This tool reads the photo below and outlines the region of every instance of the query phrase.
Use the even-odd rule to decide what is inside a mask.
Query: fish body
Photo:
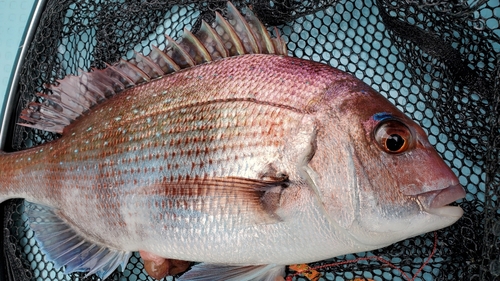
[[[90,233],[90,240],[128,251],[141,249],[172,258],[220,263],[271,263],[282,259],[283,264],[307,262],[322,249],[321,259],[347,252],[366,250],[341,232],[324,216],[314,192],[300,176],[302,165],[306,165],[315,151],[319,130],[314,113],[326,104],[324,95],[330,82],[337,89],[331,94],[338,95],[341,90],[374,92],[362,84],[351,90],[351,76],[324,65],[294,58],[269,55],[249,55],[230,58],[177,73],[121,93],[93,110],[67,127],[61,139],[32,149],[7,155],[2,160],[2,185],[13,191],[11,197],[19,196],[32,202],[57,208],[64,220],[75,223],[74,228]],[[269,196],[270,202],[264,208],[260,199]],[[333,128],[328,129],[335,135],[344,134]],[[350,185],[335,175],[341,185]],[[288,182],[280,179],[280,173],[287,176]],[[239,245],[240,251],[226,245]],[[348,84],[343,86],[338,83],[347,79]],[[305,79],[297,80],[302,74]]]
[[[140,83],[100,102],[64,126],[60,139],[24,151],[0,154],[0,199],[21,198],[36,204],[28,206],[32,226],[49,258],[69,272],[89,270],[105,277],[134,251],[143,251],[166,258],[234,266],[307,263],[344,254],[376,249],[403,239],[450,225],[463,215],[461,208],[445,206],[462,197],[464,193],[455,176],[430,145],[423,130],[378,93],[354,77],[324,64],[275,54],[247,53],[198,64]],[[55,90],[83,88],[88,92],[92,85],[105,85],[111,79],[103,77],[104,70],[67,78]],[[31,119],[50,109],[63,113],[67,104],[85,104],[77,98],[67,101],[63,92],[58,101],[38,106],[39,112],[30,114]],[[244,278],[258,278],[252,273]]]

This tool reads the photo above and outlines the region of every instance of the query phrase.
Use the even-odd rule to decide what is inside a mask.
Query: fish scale
[[[214,28],[203,23],[198,35],[186,32],[179,44],[168,37],[169,47],[163,52],[153,47],[150,56],[137,55],[129,62],[121,61],[106,68],[68,77],[49,87],[53,95],[39,94],[44,103],[32,102],[21,114],[26,126],[62,133],[62,138],[32,149],[8,154],[0,151],[0,201],[18,197],[25,198],[27,213],[39,245],[56,267],[65,266],[66,272],[86,271],[104,278],[127,261],[133,251],[140,251],[146,263],[145,269],[154,273],[152,260],[173,259],[204,262],[183,275],[183,280],[269,280],[281,275],[285,264],[311,262],[349,253],[375,249],[409,237],[450,225],[462,215],[462,209],[446,205],[465,195],[456,177],[430,145],[423,130],[384,98],[355,77],[323,64],[286,56],[285,43],[279,38],[272,39],[259,21],[249,11],[245,19],[228,3],[228,22],[218,14]],[[400,141],[388,144],[394,137]]]

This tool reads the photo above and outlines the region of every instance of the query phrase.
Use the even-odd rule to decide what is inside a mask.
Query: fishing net
[[[376,251],[353,254],[311,264],[312,272],[318,271],[325,280],[351,280],[357,278],[383,280],[500,280],[500,250],[499,165],[500,133],[499,115],[500,93],[500,9],[498,0],[470,1],[441,1],[437,0],[399,1],[382,0],[346,1],[258,1],[234,2],[237,7],[249,6],[269,28],[276,26],[287,43],[290,55],[325,63],[353,74],[380,92],[427,131],[430,141],[457,175],[467,192],[466,198],[459,203],[465,212],[464,217],[448,228],[406,240]],[[134,50],[148,55],[151,45],[165,47],[164,33],[179,39],[184,27],[197,31],[202,20],[213,22],[215,10],[224,12],[225,2],[173,1],[64,1],[48,0],[46,4],[23,66],[17,91],[19,100],[11,120],[7,150],[14,151],[54,140],[56,135],[15,125],[20,110],[43,88],[44,83],[52,83],[68,74],[75,74],[80,69],[101,68],[122,58],[131,58]],[[3,230],[1,236],[5,264],[1,267],[7,280],[98,280],[94,275],[84,279],[84,274],[65,275],[45,261],[26,222],[22,201],[12,200],[2,204]],[[150,280],[137,253],[122,272],[116,271],[108,280]],[[288,273],[293,279],[306,280],[304,276],[289,268]]]

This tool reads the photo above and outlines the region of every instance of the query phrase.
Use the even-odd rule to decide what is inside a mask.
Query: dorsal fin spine
[[[224,45],[220,37],[215,30],[211,27],[202,19],[202,24],[200,29],[197,35],[204,44],[206,49],[213,48],[212,52],[212,58],[213,60],[221,58],[229,57],[229,53]]]
[[[113,93],[122,91],[128,87],[127,83],[132,83],[129,81],[123,80],[119,72],[117,72],[115,68],[111,66],[106,64],[107,67],[102,71],[103,76],[107,77],[105,78],[109,84],[111,90],[110,94],[112,95]]]
[[[153,62],[155,62],[162,70],[164,74],[169,74],[180,70],[181,69],[170,57],[155,46],[152,46],[152,52],[150,56]]]
[[[176,64],[182,68],[187,68],[195,65],[194,61],[188,53],[176,42],[169,36],[165,35],[166,38],[170,47],[169,51],[167,51],[167,53],[176,63]]]
[[[182,48],[189,51],[190,51],[190,55],[195,63],[196,64],[201,64],[207,62],[212,61],[212,59],[209,53],[206,49],[204,45],[188,30],[185,27],[184,31],[184,35],[182,39],[181,43],[178,44],[181,46],[186,46],[186,48]]]
[[[56,104],[64,108],[70,109],[74,112],[78,114],[79,112],[83,110],[87,110],[91,105],[87,107],[83,105],[77,100],[66,99],[64,96],[65,92],[59,90],[61,89],[52,89],[55,94],[51,95],[40,95],[40,97],[42,97],[49,101],[51,101]]]
[[[68,104],[60,100],[53,97],[53,95],[41,95],[41,97],[45,98],[48,102],[52,102],[52,106],[51,107],[47,106],[47,109],[52,109],[54,113],[64,113],[64,117],[68,118],[67,119],[72,121],[80,115],[80,111],[84,111],[88,109],[88,108],[83,107],[79,106],[79,108],[76,108],[74,104]],[[58,110],[54,105],[60,106],[63,110]]]
[[[137,66],[128,61],[121,59],[118,63],[113,66],[120,71],[124,76],[130,78],[130,79],[134,85],[133,86],[141,83],[148,82],[150,81],[150,77]]]
[[[99,90],[93,91],[103,99],[107,98],[114,94],[118,90],[116,89],[120,88],[124,86],[119,81],[111,76],[110,73],[114,75],[114,70],[106,68],[102,70],[98,69],[92,69],[94,70],[90,73],[87,74],[90,76],[88,79],[92,79],[92,82],[87,83],[92,85],[92,89],[93,87]]]
[[[128,76],[119,68],[121,61],[112,65],[106,64],[106,69],[108,69],[114,73],[116,75],[105,77],[107,76],[103,75],[102,79],[97,82],[100,82],[104,87],[99,89],[104,90],[104,96],[107,97],[106,93],[106,89],[109,84],[105,83],[102,83],[102,80],[113,79],[112,78],[112,77],[122,84],[125,89],[128,88],[132,87],[136,84],[135,83],[132,79],[133,78]],[[99,69],[95,69],[93,73],[97,73],[97,75],[102,74],[104,75],[103,71]]]
[[[179,43],[165,34],[168,43],[165,53],[153,45],[150,55],[146,56],[138,53],[129,61],[122,60],[112,65],[106,64],[106,69],[93,69],[89,72],[82,72],[77,76],[68,76],[59,82],[58,86],[51,85],[46,88],[53,91],[54,96],[50,98],[40,93],[36,95],[47,99],[46,103],[31,103],[21,114],[21,119],[30,123],[20,124],[25,126],[53,132],[62,133],[66,126],[98,103],[127,89],[171,73],[200,64],[231,56],[255,53],[287,55],[286,45],[277,32],[277,38],[272,38],[267,30],[248,8],[245,19],[232,4],[228,3],[228,20],[224,19],[220,14],[216,12],[216,18],[213,28],[203,21],[199,32],[194,35],[186,30]]]
[[[223,41],[225,40],[232,45],[228,50],[230,54],[230,56],[235,56],[245,54],[245,50],[241,41],[237,34],[227,20],[223,18],[220,14],[221,13],[216,12],[216,18],[215,22],[217,23],[221,30],[220,34],[219,32],[218,32],[221,37]]]
[[[141,54],[135,51],[134,52],[134,56],[133,60],[135,61],[135,65],[141,69],[145,74],[151,78],[149,79],[154,79],[159,77],[163,75],[163,72],[161,68],[156,64],[148,57]]]
[[[274,43],[276,52],[281,54],[283,55],[287,55],[287,50],[285,42],[282,40],[279,32],[277,28],[275,26],[275,32],[277,37],[272,39],[273,43]]]
[[[257,44],[261,45],[260,46],[260,52],[267,54],[275,54],[276,52],[274,45],[269,33],[261,21],[256,18],[254,14],[251,10],[247,9],[245,18],[247,22],[253,30],[253,35],[255,36]]]
[[[257,43],[252,30],[247,22],[232,3],[228,1],[227,9],[227,13],[231,20],[236,21],[233,29],[237,33],[240,40],[245,49],[246,53],[257,53],[255,54],[262,53]]]

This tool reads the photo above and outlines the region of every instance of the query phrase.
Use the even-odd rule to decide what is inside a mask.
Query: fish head
[[[327,91],[326,98],[329,108],[320,119],[316,153],[308,165],[316,172],[316,183],[323,206],[331,220],[346,230],[359,243],[379,247],[404,239],[451,225],[461,217],[463,212],[459,206],[448,206],[453,202],[464,197],[465,193],[456,176],[439,155],[430,143],[424,130],[381,95],[364,84],[355,82],[355,86],[337,88]]]

